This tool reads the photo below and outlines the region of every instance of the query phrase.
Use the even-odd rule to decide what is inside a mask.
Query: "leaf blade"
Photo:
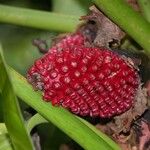
[[[45,118],[40,115],[40,114],[37,113],[29,119],[27,123],[27,127],[29,134],[31,132],[34,127],[40,124],[44,123],[48,123],[48,122]]]
[[[116,145],[116,149],[115,149],[105,141],[105,138],[103,139],[77,118],[75,117],[70,113],[66,110],[62,108],[54,107],[49,103],[45,102],[41,99],[41,94],[37,92],[33,91],[32,87],[27,83],[26,79],[10,68],[9,70],[11,75],[15,91],[18,97],[20,97],[25,102],[32,107],[46,119],[48,120],[54,124],[78,143],[85,149],[88,150],[95,150],[99,149],[112,150],[120,150],[119,146]]]
[[[0,134],[0,150],[14,150],[12,146],[12,144],[9,137],[7,133],[3,134]]]
[[[1,47],[0,48],[0,85],[0,89],[2,100],[3,111],[4,119],[8,132],[12,141],[13,147],[14,145],[15,150],[24,150],[28,149],[29,150],[33,150],[33,146],[30,139],[26,129],[24,125],[24,122],[20,112],[19,105],[10,80],[7,72],[7,68],[4,60]]]

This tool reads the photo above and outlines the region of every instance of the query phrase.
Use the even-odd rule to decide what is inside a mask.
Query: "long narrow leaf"
[[[140,7],[140,9],[143,15],[147,20],[148,21],[150,22],[150,1],[148,0],[137,0],[138,3]]]
[[[26,79],[17,73],[17,72],[10,68],[10,72],[15,91],[18,97],[19,97],[36,110],[46,119],[54,124],[68,135],[82,146],[84,149],[89,150],[102,150],[100,149],[109,150],[120,150],[120,148],[115,143],[108,138],[103,138],[103,136],[100,136],[95,132],[92,130],[85,124],[73,115],[66,110],[62,108],[58,107],[54,107],[49,103],[43,101],[40,93],[33,91],[32,87],[27,83]],[[113,142],[113,146],[108,143],[112,143]],[[104,134],[100,132],[100,135]]]
[[[2,50],[0,47],[0,90],[2,98],[2,102],[4,118],[5,123],[9,134],[12,141],[13,147],[14,145],[15,150],[33,150],[33,147],[28,134],[24,125],[24,124],[19,107],[17,99],[12,87],[11,82],[8,75],[6,65],[2,54]]]
[[[27,123],[27,129],[29,133],[31,132],[34,127],[40,124],[44,123],[48,123],[48,121],[38,113],[37,113],[29,119]]]
[[[91,124],[85,120],[79,117],[77,117],[79,120],[87,126],[94,132],[98,135],[100,136],[98,137],[100,137],[106,141],[108,142],[106,143],[110,143],[108,144],[112,146],[111,147],[115,150],[119,149],[118,148],[118,144],[117,146],[115,142],[114,144],[114,141],[110,140],[110,139],[107,135],[103,134],[98,130]]]
[[[12,146],[12,142],[11,144],[10,138],[8,134],[0,134],[0,150],[14,150]]]
[[[0,135],[3,134],[8,133],[7,129],[5,125],[5,123],[0,123]]]
[[[8,134],[7,127],[6,129],[5,123],[0,123],[0,150],[14,150],[12,144],[12,143]]]
[[[3,122],[3,115],[2,104],[2,100],[1,91],[0,94],[0,122]]]

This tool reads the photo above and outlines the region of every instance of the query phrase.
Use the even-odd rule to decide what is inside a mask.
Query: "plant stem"
[[[65,32],[70,32],[76,29],[76,27],[79,22],[79,16],[66,15],[55,13],[50,12],[42,11],[35,10],[22,8],[12,7],[8,6],[0,5],[0,22],[12,24],[24,26],[36,28],[50,30]]]
[[[101,10],[111,19],[117,24],[126,32],[138,43],[142,46],[147,54],[150,55],[150,25],[141,15],[134,11],[131,7],[127,5],[127,3],[122,0],[114,0],[110,2],[109,0],[109,2],[106,0],[94,0],[94,1]]]
[[[143,15],[150,23],[150,1],[148,0],[137,0]]]

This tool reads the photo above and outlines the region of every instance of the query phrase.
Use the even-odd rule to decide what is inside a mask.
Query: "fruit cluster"
[[[104,48],[88,47],[84,46],[85,40],[83,36],[79,34],[75,34],[73,35],[69,35],[64,38],[58,43],[48,50],[50,51],[43,56],[43,57],[35,61],[34,65],[29,69],[27,76],[28,81],[36,88],[43,91],[43,99],[47,101],[51,101],[52,104],[66,108],[75,114],[83,116],[90,116],[94,117],[98,116],[104,118],[108,118],[122,113],[126,111],[133,105],[137,89],[140,83],[140,79],[137,70],[126,62],[120,55],[110,50]]]

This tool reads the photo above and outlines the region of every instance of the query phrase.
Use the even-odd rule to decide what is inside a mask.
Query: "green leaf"
[[[27,123],[27,129],[29,133],[30,133],[33,128],[38,125],[44,123],[48,123],[48,121],[43,117],[39,114],[38,113],[36,114],[29,119]]]
[[[8,133],[7,129],[4,123],[0,123],[0,135],[3,134]]]
[[[118,148],[118,147],[115,142],[114,144],[114,141],[110,140],[110,138],[106,135],[102,133],[98,130],[91,124],[85,120],[77,116],[76,116],[81,122],[82,120],[82,124],[83,123],[87,126],[101,138],[105,140],[103,141],[106,141],[110,146],[111,144],[111,147],[115,150],[119,149]]]
[[[16,150],[33,150],[33,147],[28,134],[24,125],[25,124],[21,115],[18,102],[11,83],[10,78],[7,72],[7,68],[2,54],[2,50],[0,47],[0,90],[2,97],[2,102],[4,118],[5,123],[9,134],[13,145],[15,149]]]
[[[144,17],[150,22],[150,1],[148,0],[137,0],[138,3],[140,7],[140,9]]]
[[[4,123],[0,123],[0,150],[13,150],[12,144],[9,136],[8,133],[7,129]]]
[[[2,102],[2,97],[0,92],[0,122],[3,122],[3,115]]]
[[[27,82],[25,78],[17,73],[17,72],[10,68],[9,70],[11,75],[12,83],[13,83],[15,92],[19,98],[20,97],[25,102],[36,110],[40,114],[46,119],[51,122],[59,128],[78,143],[85,149],[88,150],[96,150],[100,149],[111,150],[120,150],[119,146],[112,141],[108,138],[109,137],[105,138],[103,136],[99,136],[97,133],[90,129],[87,125],[77,118],[72,114],[66,110],[60,107],[54,107],[49,103],[46,102],[42,100],[41,95],[40,93],[34,91],[30,85]],[[100,135],[105,135],[102,133],[100,133]],[[111,144],[110,143],[113,143],[113,145]]]
[[[0,150],[14,150],[12,146],[12,142],[11,144],[10,138],[8,134],[0,134]]]

